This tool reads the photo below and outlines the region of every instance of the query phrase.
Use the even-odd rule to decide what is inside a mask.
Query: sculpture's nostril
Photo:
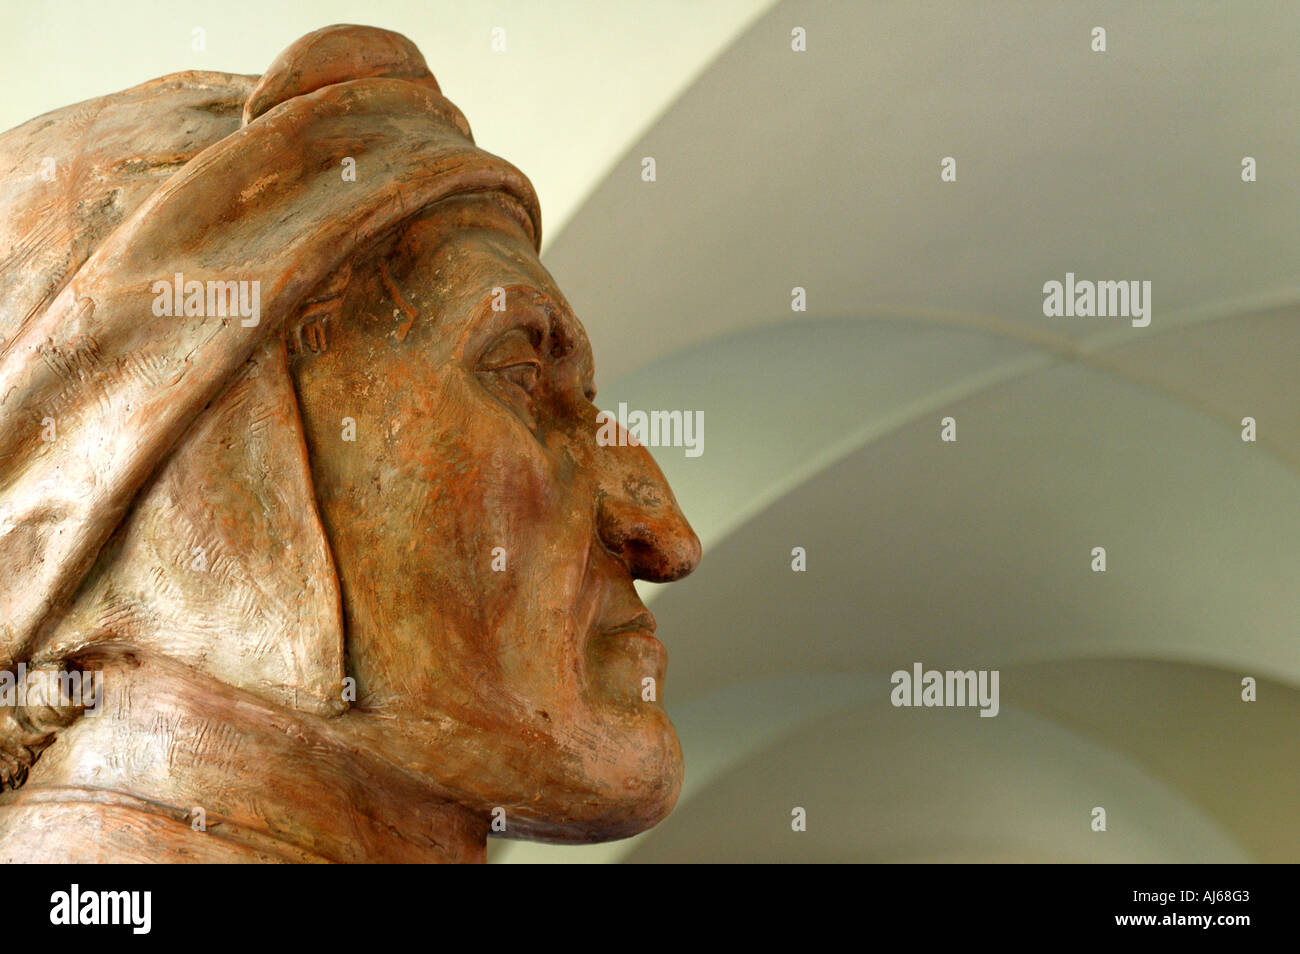
[[[694,570],[701,557],[701,545],[697,537],[674,503],[656,508],[660,513],[652,514],[628,500],[608,501],[601,507],[600,536],[606,547],[623,561],[634,578],[655,582],[669,582],[685,576]]]

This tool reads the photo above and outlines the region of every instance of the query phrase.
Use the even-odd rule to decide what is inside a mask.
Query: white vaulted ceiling
[[[1295,861],[1300,855],[1300,337],[1300,67],[1294,52],[1300,9],[1288,2],[1233,8],[1207,4],[812,4],[786,0],[744,31],[615,165],[543,256],[593,337],[603,405],[704,411],[704,455],[657,447],[654,452],[706,546],[700,570],[680,584],[644,588],[671,656],[665,699],[683,738],[688,782],[673,816],[640,838],[599,847],[494,846],[503,861],[860,860]],[[931,668],[1001,669],[1001,715],[891,707],[889,674],[919,661]],[[1042,285],[1071,271],[1080,278],[1151,280],[1153,322],[1044,318]],[[808,809],[808,832],[790,832],[791,807]],[[1107,53],[1090,51],[1091,27],[1107,28]],[[1092,547],[1107,547],[1108,572],[1090,571]],[[1259,680],[1258,702],[1240,701],[1243,676]],[[957,443],[938,440],[943,416],[958,421]],[[1094,805],[1108,809],[1107,833],[1089,830]],[[1255,156],[1260,180],[1242,183],[1241,158]],[[957,182],[940,182],[942,157],[957,158]],[[807,289],[808,312],[791,313],[792,287]],[[790,571],[793,546],[807,548],[807,573]],[[790,51],[792,27],[807,29],[807,53]],[[1259,442],[1240,440],[1244,416],[1258,420]],[[640,181],[643,156],[656,158],[657,182]]]

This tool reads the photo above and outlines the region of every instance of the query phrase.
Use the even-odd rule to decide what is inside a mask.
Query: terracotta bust
[[[583,328],[539,260],[540,216],[531,185],[515,168],[475,147],[468,126],[405,37],[372,28],[338,25],[299,39],[259,77],[189,71],[53,112],[0,135],[0,169],[11,188],[0,204],[0,861],[483,861],[488,835],[579,842],[631,836],[670,812],[682,779],[681,751],[661,705],[665,655],[632,581],[675,581],[697,565],[700,545],[645,448],[598,442],[591,353]],[[81,698],[52,691],[83,676]]]

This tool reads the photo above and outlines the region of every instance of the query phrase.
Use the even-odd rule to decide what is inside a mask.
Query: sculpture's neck
[[[211,861],[462,862],[484,860],[488,822],[460,806],[437,799],[429,785],[388,764],[347,736],[345,715],[333,721],[275,707],[173,666],[106,665],[100,714],[83,716],[46,749],[22,789],[0,795],[0,860],[55,861]]]

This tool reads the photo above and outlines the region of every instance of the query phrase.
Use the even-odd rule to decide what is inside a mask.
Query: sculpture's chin
[[[683,781],[683,759],[676,734],[664,710],[650,706],[634,716],[623,713],[601,728],[598,745],[588,747],[575,758],[571,789],[547,793],[524,813],[517,812],[504,836],[551,842],[592,843],[631,837],[656,825],[674,809]]]

